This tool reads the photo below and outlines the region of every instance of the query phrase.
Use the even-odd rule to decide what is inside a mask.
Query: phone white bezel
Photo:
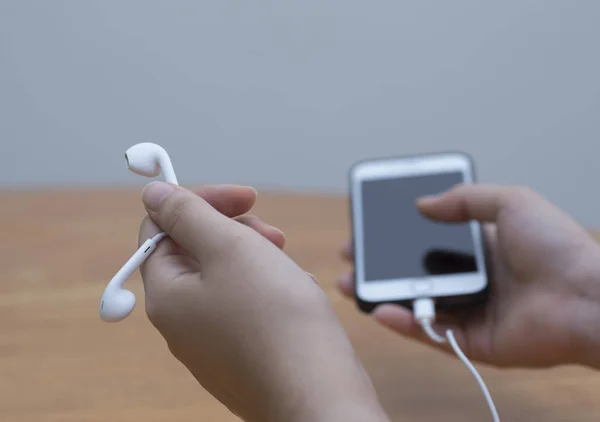
[[[366,282],[364,274],[364,256],[362,198],[361,185],[363,181],[446,173],[460,171],[463,175],[465,184],[473,183],[474,177],[471,161],[464,154],[456,153],[428,155],[366,161],[358,164],[351,170],[351,196],[356,287],[356,293],[359,299],[373,303],[410,300],[422,297],[443,297],[473,294],[483,290],[487,283],[487,272],[480,224],[474,220],[469,223],[475,250],[478,272],[468,274],[440,275],[425,277],[370,281]]]

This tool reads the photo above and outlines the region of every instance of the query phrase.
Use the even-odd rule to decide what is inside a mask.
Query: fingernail
[[[166,183],[158,181],[154,181],[147,185],[143,190],[142,194],[142,198],[143,202],[148,209],[153,210],[157,209],[164,198],[174,191],[174,188],[170,185]]]
[[[317,278],[314,274],[310,273],[307,272],[307,275],[317,284],[319,284],[319,282]]]
[[[417,202],[421,203],[429,203],[433,202],[439,198],[439,195],[428,195],[418,198]]]
[[[280,229],[274,226],[270,225],[269,224],[270,229],[271,229],[284,235],[284,232]]]

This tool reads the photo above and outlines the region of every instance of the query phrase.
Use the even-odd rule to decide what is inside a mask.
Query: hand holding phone
[[[487,271],[480,223],[476,221],[451,224],[435,222],[421,215],[415,202],[421,197],[444,192],[456,185],[474,183],[474,172],[472,162],[466,155],[459,153],[438,154],[365,161],[354,166],[350,172],[351,210],[355,267],[355,295],[359,308],[368,313],[381,303],[396,303],[410,308],[415,299],[423,297],[435,298],[437,307],[442,309],[476,303],[485,297],[487,285]]]
[[[498,367],[547,367],[574,363],[600,369],[600,339],[590,322],[600,318],[600,291],[596,288],[600,279],[600,247],[590,232],[573,220],[570,216],[530,188],[517,186],[500,186],[468,183],[418,202],[418,208],[422,214],[433,221],[454,224],[477,220],[484,226],[489,271],[488,278],[490,292],[484,306],[466,309],[436,323],[434,328],[440,333],[451,327],[454,331],[458,342],[470,359]],[[381,324],[401,335],[447,351],[449,345],[432,342],[418,325],[412,312],[402,307],[383,304],[372,315]],[[338,286],[342,294],[353,300],[356,296],[353,270],[340,278]],[[342,251],[348,263],[355,264],[354,252],[351,242]]]
[[[529,188],[474,185],[471,166],[463,166],[461,186],[453,189],[454,182],[428,193],[421,176],[433,173],[450,178],[452,165],[439,166],[441,160],[431,160],[434,156],[416,157],[416,164],[406,165],[406,159],[380,160],[361,163],[351,171],[353,234],[352,256],[347,257],[355,263],[356,275],[353,288],[343,282],[339,285],[346,295],[355,297],[361,309],[368,312],[381,303],[398,303],[407,307],[416,304],[412,313],[398,306],[384,305],[379,307],[373,316],[382,324],[401,334],[445,350],[451,346],[479,382],[495,421],[499,419],[489,392],[468,359],[503,367],[539,367],[576,363],[598,368],[598,335],[590,334],[589,321],[595,321],[600,313],[597,285],[600,248],[591,235],[568,216]],[[417,203],[421,214],[438,227],[467,227],[471,229],[474,251],[464,249],[464,244],[447,247],[443,253],[421,252],[422,262],[421,273],[410,277],[388,257],[387,263],[398,273],[391,281],[399,285],[397,289],[387,288],[387,293],[374,298],[364,286],[372,280],[368,273],[370,255],[366,249],[383,248],[382,238],[367,237],[371,227],[386,223],[414,234],[418,227],[424,228],[412,214],[400,214],[416,207],[417,197],[435,195]],[[481,232],[472,222],[486,223],[486,243],[489,248],[490,269],[489,280],[494,290],[484,305],[455,315],[456,319],[431,326],[423,315],[432,315],[429,298],[434,298],[438,308],[452,296],[437,296],[437,283],[452,277],[473,274],[471,256],[475,255],[476,273],[482,270],[479,257],[486,257]],[[385,196],[398,197],[399,192],[390,189],[379,195],[371,195],[371,207],[366,202],[364,181],[383,181],[403,179],[410,179],[418,194],[413,191],[403,203],[412,202],[409,208],[397,205],[392,214],[402,215],[396,223],[384,213],[373,212],[374,204],[390,206]],[[437,281],[427,288],[428,293],[410,295],[404,287],[422,279],[433,277]],[[482,296],[466,285],[457,289],[454,297],[467,304]],[[395,242],[393,248],[402,252],[409,247],[408,240]],[[429,237],[434,245],[440,245],[441,232]],[[445,332],[450,343],[436,340],[436,336]],[[423,162],[437,161],[436,165],[422,166]],[[398,232],[387,241],[401,238]],[[401,254],[397,261],[405,260],[406,254]],[[487,291],[487,276],[485,287],[478,292]],[[429,247],[420,251],[437,249]]]

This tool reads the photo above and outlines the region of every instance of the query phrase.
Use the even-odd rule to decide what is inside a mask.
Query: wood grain
[[[122,323],[111,325],[100,322],[97,313],[98,301],[108,280],[136,247],[137,228],[143,213],[137,192],[105,191],[83,192],[44,192],[0,192],[0,270],[0,420],[5,422],[196,421],[224,422],[237,420],[198,386],[182,366],[171,357],[163,341],[144,316],[140,278],[137,274],[127,286],[136,292],[139,302],[135,313]],[[378,390],[384,405],[395,421],[484,421],[490,419],[483,399],[472,378],[459,362],[390,333],[357,312],[353,304],[342,298],[334,289],[334,279],[346,269],[339,257],[339,249],[348,236],[347,207],[344,199],[320,197],[260,194],[256,210],[263,218],[287,232],[287,252],[308,271],[316,275],[327,292]],[[600,374],[579,368],[565,368],[543,371],[499,371],[482,367],[482,373],[487,381],[504,421],[597,421],[600,414]]]

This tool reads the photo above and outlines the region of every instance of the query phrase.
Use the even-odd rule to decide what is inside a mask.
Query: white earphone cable
[[[152,240],[153,241],[158,244],[161,240],[167,236],[167,234],[163,232],[161,232],[155,235],[155,236],[151,238]]]
[[[416,319],[419,323],[424,331],[431,340],[437,343],[443,343],[448,342],[457,356],[472,374],[479,386],[489,407],[494,422],[500,422],[499,416],[492,398],[486,385],[479,373],[460,348],[451,329],[447,330],[444,337],[438,334],[432,327],[432,322],[435,317],[435,306],[432,298],[417,299],[414,303],[414,314]]]

